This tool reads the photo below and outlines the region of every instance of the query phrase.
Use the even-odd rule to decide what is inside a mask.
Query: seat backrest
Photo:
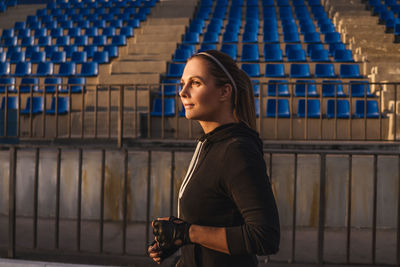
[[[50,58],[53,63],[57,63],[66,62],[66,52],[64,51],[56,51],[51,54],[51,58]]]
[[[7,98],[3,96],[2,99],[1,106],[1,110],[5,110],[6,108],[6,99],[7,101],[7,109],[9,110],[13,109],[14,110],[18,110],[18,97],[16,96],[8,96],[8,98]]]
[[[290,117],[289,99],[278,99],[276,102],[276,99],[268,99],[267,102],[267,111],[266,113],[267,117]]]
[[[334,52],[334,60],[337,62],[354,62],[352,51],[353,50],[345,49],[336,49]]]
[[[303,49],[290,49],[288,54],[287,57],[288,61],[301,62],[302,62],[306,61],[306,57],[305,52]]]
[[[61,77],[48,77],[44,79],[45,89],[46,93],[53,93],[57,91],[61,91],[62,79]]]
[[[76,36],[74,39],[74,43],[75,45],[84,46],[88,44],[88,36],[84,35],[80,36]]]
[[[290,77],[294,77],[303,78],[311,77],[309,66],[309,64],[297,64],[293,63],[290,67]]]
[[[344,78],[359,78],[361,77],[358,64],[341,64],[340,67],[340,76]]]
[[[32,97],[28,97],[26,101],[25,110],[24,108],[23,113],[28,114],[30,113],[31,106],[32,104],[32,114],[36,114],[41,113],[44,111],[44,100],[42,96],[36,96]]]
[[[224,42],[221,46],[221,52],[223,52],[229,55],[232,59],[236,60],[237,56],[237,45],[235,44],[224,44]]]
[[[295,96],[300,97],[304,97],[306,94],[307,91],[307,96],[312,97],[317,97],[318,95],[315,82],[314,80],[296,80],[296,83],[294,87],[294,92]]]
[[[320,118],[321,114],[320,103],[320,101],[316,99],[310,99],[308,100],[307,101],[307,117],[310,118]],[[305,117],[305,108],[306,110],[305,103],[305,99],[301,99],[299,100],[298,101],[298,110],[297,115],[298,113],[298,117]]]
[[[260,68],[259,64],[255,63],[251,64],[247,64],[245,63],[241,65],[241,69],[247,73],[250,77],[259,77],[260,75]]]
[[[311,61],[322,62],[328,62],[330,61],[329,56],[329,51],[325,49],[313,49],[315,50],[311,50],[311,55],[310,57]]]
[[[54,67],[53,63],[51,62],[39,62],[37,67],[36,74],[36,75],[43,76],[48,76],[53,75]]]
[[[53,96],[51,102],[50,112],[51,111],[53,112],[51,113],[65,114],[69,112],[69,97],[57,97]],[[56,107],[57,104],[57,109]]]
[[[14,75],[17,76],[24,76],[31,75],[32,71],[32,64],[29,62],[18,62],[16,65]]]
[[[285,71],[284,64],[271,64],[267,63],[265,68],[265,76],[268,77],[284,77],[285,75]]]
[[[242,48],[241,61],[250,61],[255,62],[259,61],[259,55],[258,44],[243,44]]]
[[[362,97],[366,96],[370,97],[373,96],[370,90],[369,82],[367,81],[363,81],[350,81],[350,93],[352,97]]]
[[[367,102],[366,102],[363,100],[356,100],[355,107],[355,116],[359,118],[365,118],[363,117],[370,118],[379,118],[379,106],[377,101],[375,100],[367,100]],[[365,114],[365,107],[367,111]]]
[[[328,118],[336,118],[334,117],[341,118],[349,118],[350,114],[349,100],[337,100],[329,99],[327,102],[327,113],[326,113]],[[335,104],[336,102],[336,106],[335,108]]]
[[[76,73],[76,64],[73,62],[63,62],[59,64],[59,69],[58,74],[62,76],[68,76],[75,75]]]
[[[315,76],[318,77],[334,77],[336,76],[334,68],[334,65],[329,63],[323,64],[318,63],[316,64],[315,65]]]
[[[72,53],[71,57],[71,61],[75,62],[76,63],[82,63],[87,62],[87,53],[84,51],[76,51]]]
[[[175,78],[180,78],[182,76],[185,65],[186,64],[174,63],[170,63],[168,66],[167,77]]]
[[[164,116],[174,116],[175,114],[175,99],[173,98],[165,98],[164,101]],[[162,116],[163,113],[162,104],[163,103],[161,98],[155,98],[153,102],[153,108],[151,114],[153,116]]]
[[[270,80],[268,83],[267,91],[267,95],[270,96],[276,96],[278,93],[278,96],[288,96],[290,95],[288,81],[286,80]]]
[[[325,80],[323,81],[322,82],[322,96],[325,97],[335,97],[335,92],[337,97],[341,97],[346,96],[343,90],[343,88],[342,81],[338,80]]]
[[[80,76],[97,76],[99,71],[98,63],[93,61],[89,62],[88,62],[82,63]]]

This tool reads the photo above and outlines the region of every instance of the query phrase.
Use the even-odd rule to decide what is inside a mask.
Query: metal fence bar
[[[99,87],[97,84],[95,87],[95,97],[94,114],[94,138],[97,138],[98,131],[97,127],[98,119],[98,95]]]
[[[170,179],[170,213],[171,215],[174,214],[173,208],[174,198],[174,188],[175,170],[175,151],[171,151],[171,157],[170,176],[171,174]]]
[[[33,224],[33,247],[37,249],[37,238],[38,214],[38,196],[39,176],[39,165],[40,149],[36,147],[35,154],[35,165],[34,184],[34,196],[33,209],[34,213]]]
[[[78,183],[77,202],[77,237],[76,235],[77,241],[76,239],[77,245],[77,251],[81,251],[81,218],[82,198],[82,163],[83,157],[82,159],[83,149],[81,148],[79,149],[78,168]]]
[[[123,129],[124,115],[123,111],[124,109],[124,93],[125,87],[121,85],[119,88],[119,96],[118,115],[118,138],[117,143],[118,141],[118,147],[120,148],[122,145],[123,134],[124,128]]]
[[[321,162],[320,165],[320,189],[319,208],[319,212],[318,233],[318,263],[321,264],[323,263],[324,244],[325,218],[325,204],[326,200],[325,197],[325,193],[326,187],[325,189],[326,181],[326,154],[322,153],[320,155]]]
[[[290,262],[295,262],[296,244],[295,246],[296,240],[296,234],[297,206],[297,177],[298,159],[298,155],[296,152],[294,155],[294,172],[293,191],[293,209],[292,228],[292,232],[291,257]]]
[[[147,167],[147,192],[146,219],[146,244],[149,244],[150,240],[150,234],[149,236],[150,226],[150,205],[151,181],[151,165],[152,155],[151,150],[148,150]],[[147,247],[145,247],[145,253],[147,253]]]
[[[9,215],[8,228],[8,258],[15,258],[16,246],[16,176],[17,154],[17,149],[14,147],[10,147],[10,157],[9,188],[9,207],[8,211]]]
[[[400,198],[397,198],[397,234],[396,253],[396,260],[397,266],[400,266]],[[400,192],[400,155],[398,155],[398,181],[397,179],[398,187],[398,191],[396,192]]]
[[[126,244],[127,224],[127,219],[128,221],[127,214],[127,208],[128,202],[127,204],[128,192],[128,152],[125,148],[123,151],[124,155],[124,181],[123,200],[123,218],[122,237],[122,254],[125,255],[126,253]]]
[[[101,156],[101,179],[100,206],[100,217],[99,236],[99,252],[103,254],[104,244],[104,207],[105,195],[104,197],[105,191],[105,162],[106,156],[105,149],[102,149]]]
[[[353,158],[351,154],[349,156],[348,174],[347,189],[348,187],[347,198],[348,198],[346,214],[347,218],[346,225],[347,230],[346,237],[346,263],[349,264],[350,262],[350,255],[351,235],[351,220],[352,190],[352,160]]]
[[[59,247],[59,234],[60,214],[60,189],[61,169],[61,150],[59,147],[57,150],[57,157],[56,176],[56,202],[55,221],[55,248],[58,249]]]
[[[372,257],[372,264],[376,264],[376,237],[377,217],[377,178],[378,174],[377,165],[377,156],[375,153],[374,158],[374,162],[373,166],[374,170],[373,183],[373,215],[372,220],[373,218],[372,227],[372,249],[371,253]]]

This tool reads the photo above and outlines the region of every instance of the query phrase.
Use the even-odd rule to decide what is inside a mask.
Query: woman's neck
[[[230,123],[234,123],[237,122],[233,117],[228,119],[219,121],[199,121],[200,124],[205,134],[207,134],[215,129],[220,126],[226,124]]]

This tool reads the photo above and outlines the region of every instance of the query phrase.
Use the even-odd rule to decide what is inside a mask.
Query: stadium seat
[[[196,32],[187,32],[184,37],[183,42],[183,43],[188,44],[198,44],[200,41],[200,34]]]
[[[238,33],[230,31],[225,31],[225,32],[222,37],[222,42],[225,43],[237,43],[238,41]]]
[[[10,56],[9,61],[10,63],[14,63],[14,64],[16,63],[25,61],[25,52],[12,52]]]
[[[310,61],[311,60],[313,62],[330,62],[329,55],[329,51],[325,49],[315,49],[311,51]]]
[[[167,73],[167,75],[165,75],[169,78],[181,78],[185,65],[186,64],[176,63],[169,63]]]
[[[241,65],[241,69],[247,73],[249,77],[259,77],[260,75],[260,68],[259,64],[255,63],[251,64],[247,64],[245,63]]]
[[[302,50],[302,45],[300,44],[286,44],[285,47],[285,55],[288,56],[289,52],[292,50]]]
[[[73,57],[72,56],[72,53],[78,51],[78,46],[76,45],[68,45],[70,46],[65,46],[64,45],[63,50],[66,54],[66,57],[69,58]]]
[[[305,33],[304,36],[304,43],[321,43],[320,34],[316,32],[308,32],[310,33]]]
[[[6,62],[7,60],[7,53],[5,52],[0,52],[0,62]]]
[[[87,62],[87,56],[86,52],[83,51],[79,52],[81,51],[76,51],[72,53],[71,57],[71,61],[77,63],[77,64]]]
[[[44,98],[41,96],[36,96],[32,97],[29,97],[27,98],[25,108],[20,112],[21,114],[26,115],[32,114],[32,115],[36,114],[40,114],[44,112]]]
[[[81,67],[80,76],[97,76],[99,71],[98,63],[94,61],[90,61],[92,62],[86,62],[81,64]]]
[[[0,79],[0,93],[5,93],[6,88],[9,92],[15,92],[16,90],[15,83],[16,85],[16,79],[13,77],[3,77],[1,78]]]
[[[320,100],[314,99],[311,99],[307,100],[307,117],[310,118],[320,118],[321,116]],[[298,117],[303,118],[305,117],[305,112],[306,114],[305,107],[305,99],[301,99],[299,100],[298,101],[298,108],[297,113]]]
[[[307,91],[307,96],[310,97],[317,97],[319,96],[317,92],[316,85],[314,80],[296,80],[296,83],[294,89],[294,95],[297,97],[305,97]]]
[[[120,32],[119,34],[124,36],[126,37],[130,37],[134,36],[134,34],[133,27],[127,26],[123,26],[125,27],[120,28]]]
[[[39,29],[35,29],[34,32],[34,37],[37,38],[45,36],[47,36],[47,29],[45,28],[41,28]]]
[[[352,51],[353,50],[345,49],[336,49],[334,53],[334,61],[337,62],[354,62]]]
[[[69,111],[69,97],[57,97],[53,96],[51,101],[51,105],[49,110],[46,110],[46,114],[53,115],[57,114],[60,115],[67,114]]]
[[[48,77],[44,79],[44,84],[45,92],[48,93],[54,93],[57,91],[61,91],[62,85],[62,78],[60,77]]]
[[[46,53],[44,51],[41,51],[37,52],[32,52],[30,59],[31,64],[32,63],[36,63],[43,62],[46,60]]]
[[[290,96],[288,81],[286,80],[270,80],[268,83],[267,91],[267,95],[270,96],[277,96],[275,95],[282,96]]]
[[[323,64],[318,63],[316,64],[315,65],[315,77],[320,78],[335,78],[336,76],[334,68],[334,65],[329,63]]]
[[[290,65],[290,72],[289,76],[292,78],[310,78],[311,76],[309,66],[308,64],[296,64],[294,63]]]
[[[356,100],[355,107],[355,114],[354,114],[356,118],[379,118],[380,115],[378,102],[375,100],[367,100],[367,102],[366,102],[363,100]],[[366,107],[366,111],[365,113],[365,109]]]
[[[359,78],[363,77],[360,75],[359,69],[359,65],[357,64],[341,64],[340,67],[340,77],[343,78]]]
[[[203,43],[218,43],[219,41],[219,36],[217,32],[206,32],[204,35],[203,39]]]
[[[233,60],[236,60],[237,58],[237,45],[235,44],[229,44],[223,43],[221,46],[221,52],[223,52],[230,56]]]
[[[3,29],[2,32],[2,36],[1,34],[2,39],[4,38],[8,38],[16,36],[15,35],[15,31],[12,27],[11,29]]]
[[[190,50],[186,49],[177,49],[174,54],[173,57],[173,61],[176,62],[185,62],[192,56],[192,52]]]
[[[363,97],[367,96],[368,97],[372,97],[374,96],[370,91],[369,81],[350,81],[349,83],[350,89],[350,93],[352,97]]]
[[[164,101],[164,110],[163,107],[163,103],[161,98],[155,98],[153,102],[153,108],[151,113],[149,114],[152,116],[159,117],[163,115],[166,117],[170,117],[175,115],[176,111],[175,104],[175,99],[173,98],[165,98]]]
[[[264,45],[264,61],[269,62],[282,62],[283,60],[282,51],[279,44],[277,43],[270,43]]]
[[[250,31],[245,31],[242,36],[242,42],[245,43],[257,43],[258,41],[258,34],[259,33]]]
[[[34,45],[35,39],[33,36],[28,36],[30,37],[26,37],[22,38],[20,45],[25,47],[29,47]]]
[[[279,35],[277,30],[275,31],[265,31],[265,29],[264,28],[263,37],[263,42],[266,43],[278,43],[279,41]]]
[[[18,97],[16,96],[8,96],[7,98],[3,96],[2,99],[1,106],[1,110],[3,111],[7,108],[7,110],[18,110]],[[7,107],[6,105],[6,99],[7,101]]]
[[[267,63],[265,69],[265,77],[285,77],[285,71],[284,64],[271,64]]]
[[[25,58],[29,58],[29,60],[32,56],[33,51],[34,52],[38,52],[40,51],[40,47],[36,45],[34,45],[26,47],[25,52]],[[0,59],[1,61],[1,57],[0,55]]]
[[[19,88],[19,92],[22,93],[28,93],[32,91],[33,92],[38,92],[39,90],[39,79],[37,78],[29,78],[25,77],[21,79]]]
[[[37,66],[36,73],[35,75],[38,76],[49,76],[53,75],[54,67],[53,63],[51,62],[39,62]]]
[[[8,62],[0,62],[0,76],[6,76],[10,75],[10,63]]]
[[[17,30],[21,30],[26,28],[26,22],[18,21],[14,23],[14,29]]]
[[[87,57],[90,58],[92,58],[94,54],[94,52],[98,51],[98,46],[92,45],[87,45],[89,46],[85,46],[83,49],[83,52],[84,50],[87,54]]]
[[[29,62],[18,62],[16,65],[14,73],[14,76],[19,76],[19,77],[23,76],[27,76],[31,75],[32,71],[32,64]]]
[[[111,45],[121,46],[125,46],[127,43],[126,36],[124,35],[119,35],[117,36],[113,36],[111,39]]]
[[[327,102],[327,110],[326,114],[328,118],[349,118],[350,116],[350,112],[349,101],[347,100],[337,100],[329,99]],[[336,102],[336,107],[335,105]]]
[[[342,81],[338,80],[325,80],[323,81],[322,82],[322,96],[325,97],[335,97],[335,95],[338,97],[345,97],[346,95],[343,90],[343,88]]]
[[[76,93],[80,93],[85,92],[86,80],[86,78],[84,77],[69,77],[67,81],[67,87],[62,89],[62,92],[69,93],[67,92]]]
[[[49,36],[40,36],[38,39],[38,45],[42,47],[45,46],[50,46],[52,44],[51,37]]]
[[[96,20],[92,22],[92,26],[96,28],[105,28],[106,26],[106,21],[103,19],[99,19],[101,20]]]
[[[255,97],[259,96],[260,94],[260,82],[257,80],[252,80],[253,88],[253,92]]]
[[[46,57],[50,59],[52,55],[54,52],[58,52],[59,51],[59,47],[58,46],[48,45],[50,46],[46,46],[45,45],[44,50],[46,54]]]
[[[330,56],[334,56],[335,51],[339,49],[346,49],[344,44],[342,43],[333,43],[329,44],[329,52]]]
[[[339,33],[337,32],[329,32],[325,34],[325,37],[324,42],[328,44],[337,43],[341,43],[341,37]]]
[[[260,58],[259,59],[259,55],[258,44],[243,44],[242,48],[241,59],[242,62],[258,62]]]
[[[103,46],[107,44],[107,37],[102,35],[98,35],[100,36],[94,36],[92,40],[92,45],[95,46]]]
[[[109,58],[108,51],[96,51],[95,53],[94,51],[93,59],[92,57],[93,62],[97,62],[98,64],[102,64],[109,63]]]
[[[57,74],[60,76],[72,76],[76,74],[76,64],[73,62],[64,62],[59,64],[59,69]]]
[[[51,62],[59,64],[58,63],[66,62],[66,52],[64,51],[56,51],[52,53],[50,58]]]
[[[267,102],[267,107],[266,116],[269,117],[289,118],[290,116],[289,100],[287,99],[277,99],[279,100],[273,99],[268,99]],[[276,101],[278,101],[278,103],[276,106]]]
[[[162,95],[164,92],[164,96],[175,96],[179,93],[180,87],[180,80],[178,79],[170,79],[166,80],[163,80],[160,85],[161,85],[159,96],[163,96]]]
[[[288,53],[287,58],[288,62],[305,62],[307,61],[305,51],[302,49],[290,49]]]
[[[56,38],[56,40],[55,45],[60,46],[65,46],[70,45],[70,37],[68,36],[60,36]]]
[[[68,36],[69,36],[73,38],[75,38],[79,36],[82,36],[82,29],[79,27],[76,27],[68,29]]]
[[[57,24],[54,20],[56,26],[54,27],[56,28],[51,28],[50,32],[50,36],[54,38],[60,37],[64,36],[63,31],[63,29],[62,28],[58,28]]]
[[[3,46],[8,47],[17,46],[18,43],[18,39],[15,35],[14,37],[10,37],[2,38],[2,44]]]
[[[89,37],[94,37],[99,35],[99,32],[97,27],[92,27],[86,28],[88,27],[78,26],[84,28],[85,28],[85,35]]]
[[[109,58],[113,58],[118,57],[119,53],[118,47],[113,45],[106,45],[108,46],[104,46],[103,51],[109,52],[108,53]]]

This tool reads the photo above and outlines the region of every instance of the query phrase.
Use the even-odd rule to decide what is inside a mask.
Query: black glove
[[[167,220],[157,220],[153,221],[153,232],[158,245],[163,252],[168,252],[174,250],[174,252],[182,246],[191,243],[189,236],[189,229],[191,224],[172,216]]]
[[[179,248],[179,246],[175,246],[168,249],[163,249],[159,248],[156,252],[161,252],[160,256],[161,260],[161,262],[165,260],[167,258],[174,254]],[[156,242],[157,241],[153,241],[148,247],[153,247]],[[147,252],[148,256],[150,254],[148,250]]]

